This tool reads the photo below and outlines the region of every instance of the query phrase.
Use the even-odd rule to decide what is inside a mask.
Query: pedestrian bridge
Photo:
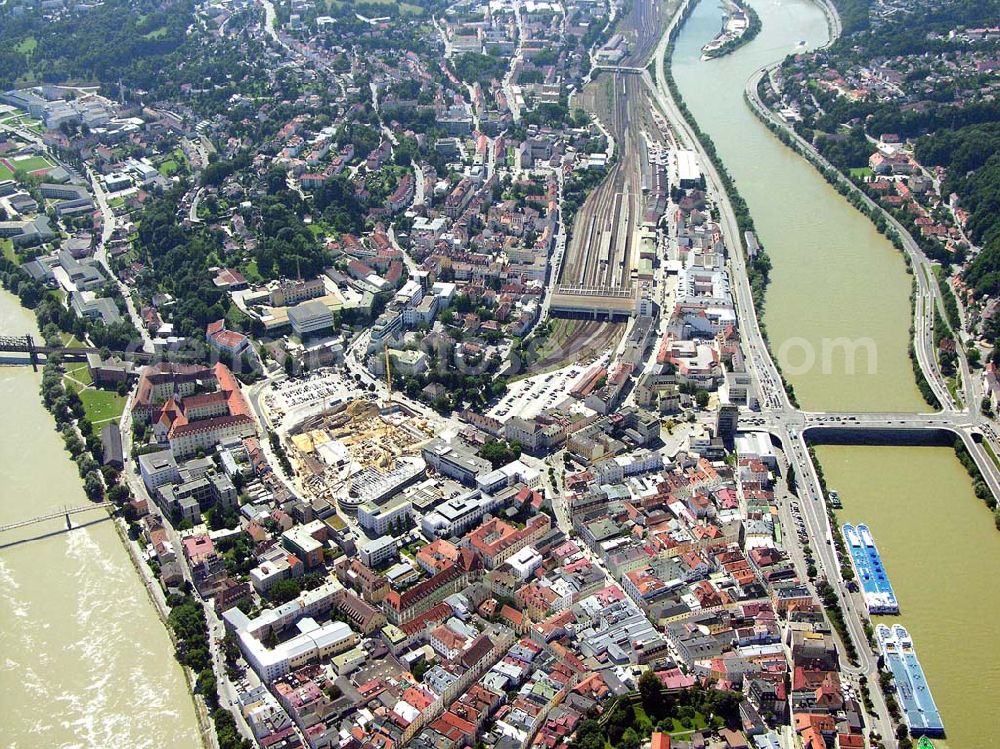
[[[0,353],[26,353],[33,368],[37,370],[38,358],[38,351],[34,343],[33,337],[30,334],[22,336],[0,336]]]
[[[13,336],[0,334],[0,358],[5,354],[22,355],[16,358],[22,361],[26,358],[36,369],[41,357],[57,353],[65,360],[85,360],[89,354],[100,354],[102,349],[91,346],[75,346],[71,347],[38,345],[31,335]],[[113,350],[115,355],[138,362],[147,363],[159,360],[188,361],[198,358],[191,352],[150,353],[143,350],[131,348],[123,351]]]
[[[71,516],[77,514],[96,510],[104,508],[109,508],[114,505],[110,502],[103,502],[99,503],[91,503],[85,506],[69,507],[47,514],[28,519],[17,521],[0,526],[0,533],[6,532],[16,529],[61,518],[65,519],[67,529],[73,529]]]

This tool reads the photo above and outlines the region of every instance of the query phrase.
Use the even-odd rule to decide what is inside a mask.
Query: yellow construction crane
[[[387,409],[392,407],[392,391],[391,368],[389,349],[387,345],[384,348],[386,372],[386,377],[388,393],[387,402]]]

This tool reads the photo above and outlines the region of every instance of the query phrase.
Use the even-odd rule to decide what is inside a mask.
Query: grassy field
[[[708,727],[710,723],[706,716],[699,712],[695,712],[693,719],[689,721],[682,721],[672,717],[672,725],[666,732],[672,737],[684,740],[688,738],[696,731],[701,731]],[[634,727],[641,736],[649,736],[653,728],[652,722],[641,705],[635,705],[632,710],[635,716]],[[616,749],[609,741],[605,741],[605,749]],[[662,726],[659,730],[665,730]],[[719,725],[717,721],[712,722]]]
[[[39,170],[52,168],[53,164],[45,158],[41,156],[32,156],[25,159],[16,160],[12,162],[17,168],[30,172]]]
[[[873,176],[874,172],[868,167],[862,167],[860,168],[853,168],[849,170],[852,177],[859,178],[865,178]]]
[[[322,239],[329,233],[325,224],[321,221],[314,221],[306,226],[316,239]]]
[[[157,167],[161,175],[165,177],[169,177],[174,175],[186,160],[182,149],[178,148]]]
[[[251,260],[241,267],[240,271],[249,283],[260,283],[263,279],[259,271],[256,260]]]
[[[956,377],[950,377],[945,381],[950,394],[957,405],[962,406],[962,401],[959,389],[959,385]]]
[[[0,119],[0,123],[10,126],[21,126],[33,130],[38,130],[41,125],[41,121],[32,118],[27,114],[21,111],[14,111]]]
[[[66,367],[65,377],[70,379],[71,384],[75,385],[79,383],[85,387],[93,383],[87,364],[74,363]]]
[[[9,163],[16,169],[22,170],[29,173],[35,171],[52,168],[52,164],[48,160],[41,156],[32,156],[22,159],[8,159]]]
[[[67,348],[80,348],[84,346],[84,344],[74,336],[70,334],[63,333],[63,346]]]
[[[0,163],[0,181],[12,179],[14,174],[7,168],[5,164]]]
[[[124,409],[126,398],[114,392],[99,390],[88,388],[79,393],[88,419],[95,425],[101,422],[120,417]]]
[[[670,732],[673,736],[693,733],[693,732],[705,729],[709,724],[708,719],[701,712],[696,712],[692,721],[688,722],[682,722],[673,717],[673,726]]]
[[[14,51],[23,55],[31,55],[37,47],[37,41],[34,37],[30,36],[22,40],[13,47]]]
[[[4,258],[11,262],[17,263],[18,261],[14,248],[12,240],[5,238],[0,240],[0,249],[2,249],[2,253]]]
[[[114,391],[98,389],[94,386],[86,364],[74,363],[67,365],[64,377],[64,386],[68,389],[72,389],[78,392],[83,405],[86,417],[96,425],[121,416],[127,399]]]
[[[418,16],[424,14],[424,9],[419,6],[404,2],[398,2],[398,0],[368,0],[371,4],[385,7],[387,10],[391,8],[397,8],[399,13],[403,15],[411,15]],[[327,5],[329,11],[340,11],[346,6],[353,7],[353,3],[345,2],[345,0],[328,0]]]

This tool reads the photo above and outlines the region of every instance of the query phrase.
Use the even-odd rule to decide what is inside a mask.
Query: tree
[[[227,507],[223,507],[221,504],[217,504],[206,513],[210,530],[218,530],[235,527],[238,523],[238,515],[235,508]]]
[[[425,659],[421,659],[414,664],[411,672],[414,678],[419,682],[430,666],[429,662]]]
[[[65,446],[68,452],[75,458],[82,453],[85,448],[84,444],[79,438],[73,430],[71,426],[70,426],[62,432]]]
[[[212,714],[218,741],[220,749],[252,749],[252,743],[241,738],[233,716],[227,709],[219,707]]]
[[[131,498],[131,493],[127,486],[121,484],[117,484],[111,487],[107,494],[108,500],[119,506],[126,504]]]
[[[240,653],[238,641],[232,632],[227,631],[222,641],[222,647],[224,656],[227,661],[234,663],[238,660]]]
[[[301,591],[301,586],[299,581],[294,579],[288,579],[279,581],[273,585],[268,593],[269,599],[273,602],[279,604],[288,602],[297,598]]]
[[[650,705],[654,704],[659,700],[662,693],[662,682],[653,670],[646,670],[640,677],[638,681],[638,687],[643,703]]]
[[[521,453],[521,446],[516,442],[510,442],[495,440],[488,440],[479,451],[479,456],[489,461],[494,469],[499,468],[517,459]]]
[[[709,393],[703,389],[699,389],[695,394],[695,399],[696,403],[699,408],[704,408],[708,406],[709,400]]]
[[[207,704],[211,707],[218,704],[218,695],[216,678],[212,668],[208,667],[199,671],[196,683],[196,692],[204,697]]]
[[[622,749],[638,749],[641,743],[639,735],[633,727],[629,727],[624,732],[620,741],[620,742],[616,745]]]
[[[100,501],[104,495],[104,486],[99,474],[97,471],[91,471],[85,474],[84,485],[84,490],[90,500],[95,501]]]
[[[606,737],[600,724],[596,720],[588,718],[581,723],[571,744],[571,749],[604,749],[606,742]]]

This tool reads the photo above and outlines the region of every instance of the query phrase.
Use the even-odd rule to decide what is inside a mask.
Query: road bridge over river
[[[722,178],[673,96],[668,82],[666,53],[683,14],[683,10],[675,15],[654,56],[655,75],[642,74],[684,145],[696,151],[703,166],[708,190],[718,205],[720,226],[728,249],[733,291],[744,359],[762,410],[741,412],[739,429],[767,431],[781,445],[789,470],[794,471],[802,515],[820,574],[835,588],[848,633],[858,652],[858,664],[844,668],[853,677],[867,676],[871,684],[877,683],[877,661],[864,629],[864,613],[852,604],[852,597],[840,577],[840,567],[824,495],[809,449],[809,443],[838,442],[865,444],[948,444],[960,439],[995,497],[1000,498],[1000,470],[994,457],[1000,454],[996,425],[979,412],[974,381],[962,356],[959,390],[964,392],[964,404],[949,391],[932,350],[934,310],[942,305],[932,269],[914,241],[896,221],[889,224],[897,231],[914,271],[916,284],[913,345],[918,365],[944,410],[930,413],[824,413],[803,411],[792,403],[759,325],[746,269],[743,239]],[[886,706],[879,690],[873,689],[878,727],[886,746],[896,746]],[[752,77],[745,92],[751,107],[764,109],[756,95],[758,82],[766,70]],[[828,163],[817,161],[820,168],[833,169]],[[767,112],[761,112],[765,118],[774,121]]]

